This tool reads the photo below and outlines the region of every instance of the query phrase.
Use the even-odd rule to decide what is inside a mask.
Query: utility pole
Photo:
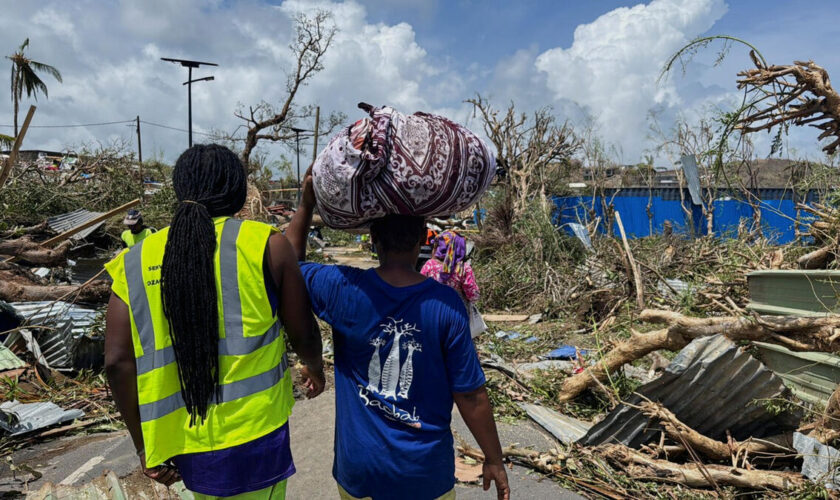
[[[320,106],[317,106],[316,109],[315,121],[314,134],[314,143],[312,156],[312,160],[314,164],[314,162],[317,156],[318,152],[319,123],[320,119]]]
[[[141,138],[140,119],[138,114],[136,120],[137,148],[138,146],[138,169],[140,181],[140,192],[141,200],[144,196],[145,188],[143,173],[143,166],[142,151]]]
[[[193,80],[192,77],[192,72],[193,68],[197,68],[203,65],[208,66],[218,66],[218,64],[205,62],[187,60],[170,58],[160,58],[164,61],[178,63],[183,67],[188,68],[188,80],[182,84],[188,87],[188,115],[189,147],[192,147],[193,142],[192,137],[192,116],[191,93],[191,87],[192,83],[204,81],[210,81],[215,80],[213,76],[204,77]]]
[[[297,202],[299,205],[301,198],[301,181],[300,174],[301,176],[300,167],[300,154],[299,133],[305,131],[305,129],[290,127],[291,130],[295,132],[296,145],[297,163],[297,182],[298,186],[297,193]]]
[[[138,160],[141,165],[143,161],[142,153],[141,136],[140,120],[139,115],[136,118],[136,127],[138,154]]]

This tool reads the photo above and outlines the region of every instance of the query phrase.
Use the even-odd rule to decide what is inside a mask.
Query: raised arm
[[[311,225],[316,202],[312,180],[311,166],[305,174],[302,187],[302,191],[300,203],[285,233],[293,249],[298,261],[303,261],[306,257],[306,249],[309,229]]]
[[[315,397],[323,391],[325,383],[322,356],[322,343],[317,324],[312,313],[308,294],[293,250],[288,240],[282,234],[276,233],[269,238],[268,250],[268,264],[280,298],[280,314],[292,348],[298,355],[304,366],[303,374],[308,391],[307,397]]]

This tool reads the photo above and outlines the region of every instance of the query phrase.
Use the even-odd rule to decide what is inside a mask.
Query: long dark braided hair
[[[247,193],[246,173],[238,157],[225,146],[213,145],[193,145],[177,159],[173,174],[173,187],[179,202],[171,222],[161,270],[161,289],[164,313],[168,321],[181,385],[181,393],[190,416],[190,426],[206,418],[207,410],[218,394],[219,382],[219,358],[218,353],[219,325],[214,263],[216,239],[213,217],[234,215],[243,207]]]

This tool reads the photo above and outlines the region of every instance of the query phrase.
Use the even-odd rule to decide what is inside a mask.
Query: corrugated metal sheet
[[[47,483],[37,491],[28,493],[26,497],[29,500],[169,500],[194,500],[194,495],[179,481],[168,488],[145,477],[129,476],[121,480],[112,470],[88,483],[76,486]]]
[[[789,392],[780,379],[758,361],[722,335],[695,339],[678,354],[659,378],[639,388],[636,392],[653,401],[660,402],[688,426],[711,438],[725,441],[727,429],[738,441],[751,436],[758,437],[770,436],[797,428],[801,416],[788,413],[773,416],[766,411],[760,400],[787,396]],[[639,411],[626,405],[620,405],[602,421],[594,426],[579,442],[588,445],[618,442],[636,448],[658,437],[660,429]],[[635,395],[628,400],[629,405],[638,405],[643,401],[642,397]]]
[[[840,357],[822,352],[795,352],[781,346],[766,343],[754,342],[758,349],[758,356],[765,365],[782,379],[786,386],[798,397],[804,401],[819,404],[823,406],[827,405],[829,398],[840,383]]]
[[[667,221],[676,233],[702,235],[707,233],[707,224],[701,206],[690,204],[691,194],[686,190],[682,191],[678,188],[622,188],[604,190],[602,199],[582,194],[577,196],[554,197],[557,208],[555,223],[570,232],[567,223],[587,223],[597,218],[608,220],[603,211],[605,205],[610,206],[621,213],[626,233],[629,238],[643,237],[662,233]],[[799,192],[780,189],[760,189],[752,192],[760,201],[757,206],[761,216],[761,229],[764,236],[780,244],[791,242],[796,238],[794,222],[801,215],[796,209],[796,201],[811,203],[819,199],[819,191]],[[713,194],[714,217],[712,230],[717,237],[734,237],[743,218],[752,220],[754,213],[753,206],[736,193],[723,189],[716,189]],[[686,206],[691,212],[691,218],[687,217],[680,200],[686,199]],[[597,230],[603,233],[606,229],[602,223]],[[704,189],[704,198],[709,199],[709,193]],[[618,231],[617,227],[613,227],[615,235]],[[652,218],[648,218],[648,208]],[[805,217],[798,220],[807,221]]]
[[[53,403],[49,402],[23,404],[15,401],[0,403],[0,413],[2,417],[0,421],[0,427],[12,436],[24,434],[48,427],[80,418],[85,415],[82,410],[64,410]]]
[[[20,368],[27,366],[26,363],[19,358],[7,347],[0,344],[0,372]]]
[[[92,327],[99,311],[64,302],[28,302],[11,304],[22,317],[26,318],[26,323],[35,334],[35,338],[47,362],[51,368],[69,370],[74,368],[74,361],[77,356],[77,349],[81,346],[89,350],[93,348],[87,340]],[[9,345],[17,341],[17,334],[11,334],[4,344]],[[45,326],[50,328],[39,329],[34,326]]]
[[[100,212],[92,212],[84,209],[80,209],[75,211],[52,217],[47,219],[47,223],[52,230],[58,233],[62,233],[79,226],[104,214]],[[74,240],[82,240],[91,234],[105,222],[101,222],[83,230],[71,237]]]
[[[572,417],[567,416],[545,407],[527,403],[519,403],[519,405],[528,415],[532,419],[544,429],[551,434],[559,441],[565,444],[570,444],[583,437],[592,426],[591,423],[581,421]]]
[[[828,270],[769,270],[752,272],[747,274],[750,296],[749,309],[762,313],[769,314],[808,316],[825,315],[840,312],[840,271]]]

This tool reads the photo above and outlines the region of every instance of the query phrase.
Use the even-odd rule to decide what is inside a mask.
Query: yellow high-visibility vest
[[[150,235],[155,232],[150,228],[146,228],[141,231],[137,233],[134,233],[130,230],[126,230],[122,232],[121,237],[127,248],[131,248],[132,247]]]
[[[219,318],[220,399],[209,406],[205,421],[192,425],[181,394],[178,372],[167,320],[164,316],[160,286],[161,268],[169,228],[154,233],[132,248],[125,250],[105,266],[114,281],[112,289],[129,307],[137,375],[138,400],[147,467],[154,467],[177,455],[223,449],[246,443],[268,434],[286,423],[294,402],[285,343],[285,332],[273,310],[266,290],[263,258],[268,238],[276,229],[262,223],[226,218],[215,218],[217,245],[215,255],[215,268]]]

